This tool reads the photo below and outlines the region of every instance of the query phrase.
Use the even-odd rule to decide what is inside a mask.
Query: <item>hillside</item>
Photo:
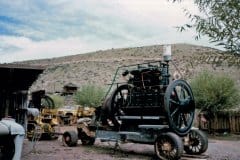
[[[17,63],[26,64],[46,66],[47,68],[34,84],[31,88],[31,90],[45,89],[48,92],[60,92],[65,84],[72,82],[79,87],[86,84],[94,84],[108,87],[107,86],[111,81],[117,68],[120,66],[158,60],[162,60],[163,46],[161,45],[156,45],[152,46],[138,47],[133,48],[111,49],[103,51],[99,51],[88,53],[49,59],[36,60],[20,62]],[[240,87],[240,58],[226,54],[224,54],[218,50],[207,47],[185,44],[174,44],[172,47],[172,63],[176,65],[170,64],[172,75],[174,71],[179,70],[185,79],[190,79],[201,71],[203,70],[207,70],[224,73],[236,80]],[[177,68],[173,67],[177,65]]]

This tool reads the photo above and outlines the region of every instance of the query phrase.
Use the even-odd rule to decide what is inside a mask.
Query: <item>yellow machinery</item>
[[[65,106],[63,107],[58,109],[57,113],[59,117],[61,124],[68,124],[72,125],[77,123],[77,119],[85,117],[92,117],[95,111],[95,108],[93,107],[74,106]]]
[[[85,107],[79,106],[78,109],[78,118],[88,117],[92,117],[94,115],[95,111],[95,107]]]
[[[30,107],[38,108],[40,112],[39,116],[35,116],[29,115],[28,118],[27,137],[30,141],[31,140],[42,138],[54,139],[58,138],[58,134],[57,134],[59,127],[57,112],[57,109],[56,109],[53,101],[49,96],[45,95],[45,91],[41,90],[40,91],[34,92],[32,94],[32,100],[30,103]]]
[[[69,124],[70,125],[76,124],[78,116],[78,108],[75,106],[63,106],[65,107],[58,108],[57,112],[60,122],[59,120],[60,124],[64,125],[68,124],[67,125]]]

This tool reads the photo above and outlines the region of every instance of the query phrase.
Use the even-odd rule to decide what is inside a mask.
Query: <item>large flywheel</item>
[[[193,94],[191,89],[189,85],[186,81],[182,80],[176,80],[169,84],[169,85],[166,90],[164,100],[164,106],[167,113],[167,117],[169,122],[169,127],[177,134],[182,136],[187,134],[190,130],[191,129],[194,117],[195,108],[195,104]]]
[[[115,117],[126,115],[125,114],[122,108],[125,108],[129,103],[129,95],[130,93],[129,89],[129,85],[123,85],[119,86],[115,89],[110,97],[105,100],[103,109],[105,110],[106,117],[111,120],[114,125],[116,129],[118,129],[120,125],[118,118]]]
[[[122,85],[118,87],[113,93],[111,97],[111,114],[116,115],[114,116],[124,115],[124,111],[121,109],[127,107],[129,104],[129,96],[130,92],[129,89],[129,85]]]
[[[50,96],[44,95],[41,97],[41,107],[43,108],[54,109],[55,107],[54,101],[53,100]]]

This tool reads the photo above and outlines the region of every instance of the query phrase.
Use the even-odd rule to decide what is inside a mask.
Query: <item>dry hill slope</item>
[[[111,81],[117,67],[124,65],[133,64],[150,61],[161,60],[163,51],[163,45],[156,45],[152,46],[140,47],[132,48],[112,49],[104,51],[98,51],[90,53],[69,56],[50,59],[36,60],[21,62],[17,62],[23,64],[40,65],[48,67],[44,72],[32,86],[30,90],[44,89],[48,92],[52,92],[61,91],[63,86],[68,83],[73,83],[80,87],[83,85],[92,83],[93,84],[107,86]],[[174,63],[181,72],[185,79],[191,78],[202,70],[210,70],[216,72],[226,73],[233,78],[240,84],[240,58],[233,56],[223,54],[218,50],[207,47],[185,44],[174,44],[172,47],[172,58]],[[172,73],[177,69],[171,64],[171,71]]]

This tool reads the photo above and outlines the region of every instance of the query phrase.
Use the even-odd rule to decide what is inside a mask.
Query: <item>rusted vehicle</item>
[[[91,118],[94,114],[95,112],[95,107],[88,107],[84,106],[86,107],[80,106],[78,106],[78,118],[89,117]]]
[[[69,125],[76,124],[78,115],[78,107],[74,106],[63,106],[65,107],[58,108],[57,113],[60,120],[60,123],[64,125]]]
[[[160,159],[180,159],[180,158],[184,151],[190,154],[200,154],[206,151],[208,146],[208,141],[204,133],[199,130],[192,128],[193,118],[194,120],[195,104],[194,97],[191,89],[188,83],[183,79],[172,80],[169,71],[170,56],[164,57],[164,61],[157,61],[121,67],[117,69],[113,82],[102,106],[96,109],[95,116],[91,119],[81,119],[78,121],[77,134],[73,131],[68,131],[63,134],[63,143],[69,146],[73,146],[77,144],[77,139],[81,140],[83,145],[93,145],[96,138],[97,138],[103,141],[128,142],[150,144],[154,145],[156,156]],[[127,78],[127,82],[116,82],[115,78],[121,68],[123,69],[122,76]],[[114,85],[116,89],[112,89]]]
[[[78,105],[76,106],[66,106],[59,108],[58,109],[57,113],[59,117],[61,124],[65,124],[70,125],[76,124],[78,119],[80,118],[87,117],[92,117],[94,115],[95,109],[94,107],[85,107]]]
[[[54,102],[51,97],[47,96],[45,93],[45,91],[41,90],[42,91],[37,91],[33,93],[32,94],[32,101],[29,107],[33,107],[39,109],[40,114],[35,116],[29,115],[28,117],[27,134],[27,138],[30,140],[39,139],[41,138],[54,139],[58,138],[59,125],[57,113]]]

